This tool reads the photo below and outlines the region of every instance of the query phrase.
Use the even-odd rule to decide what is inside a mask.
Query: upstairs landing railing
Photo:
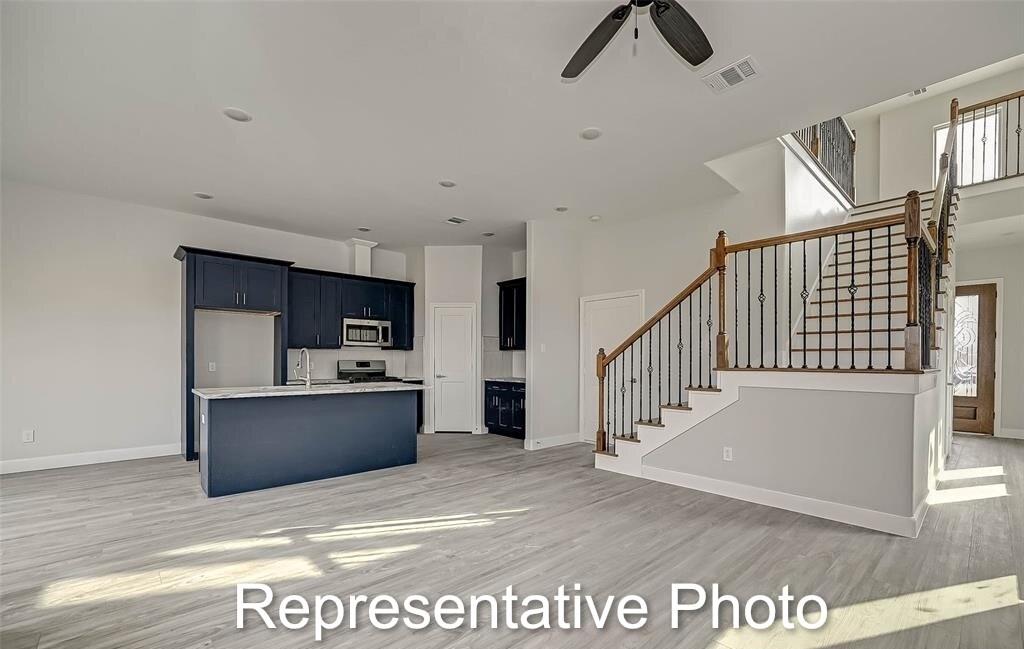
[[[951,125],[943,150],[938,185],[924,210],[920,193],[911,190],[895,212],[821,229],[732,244],[724,231],[719,233],[704,271],[610,353],[602,349],[597,354],[598,406],[596,453],[613,453],[617,440],[635,440],[637,424],[660,425],[661,408],[687,409],[688,391],[715,390],[718,370],[833,371],[889,371],[920,372],[930,367],[936,328],[934,315],[944,264],[949,262],[949,221],[956,204],[958,111],[956,99],[951,105]],[[897,347],[893,342],[893,333],[902,332],[902,341]],[[895,369],[893,359],[902,354],[902,368]]]

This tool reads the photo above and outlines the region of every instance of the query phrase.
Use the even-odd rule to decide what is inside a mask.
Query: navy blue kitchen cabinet
[[[289,272],[288,344],[289,348],[339,348],[341,344],[340,280],[335,277],[307,271],[293,270]]]
[[[414,323],[413,283],[379,279],[362,279],[344,274],[309,269],[291,268],[288,275],[288,348],[338,348],[342,346],[342,318],[387,320],[392,323],[393,349],[408,350],[413,349]]]
[[[526,387],[523,383],[500,381],[485,381],[484,423],[489,432],[519,439],[525,439],[526,409],[525,405]]]
[[[499,282],[499,350],[526,350],[526,277]]]
[[[214,256],[197,255],[195,275],[196,308],[252,311],[268,313],[276,313],[282,311],[282,279],[284,270],[281,265]]]
[[[412,350],[414,333],[414,298],[412,285],[404,284],[389,284],[388,289],[388,319],[392,325],[393,349]]]
[[[388,283],[347,278],[342,280],[342,312],[345,317],[363,319],[383,320],[387,318],[388,312]]]

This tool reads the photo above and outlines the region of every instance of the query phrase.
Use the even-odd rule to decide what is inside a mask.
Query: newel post
[[[726,282],[728,237],[726,231],[719,231],[715,246],[713,263],[718,272],[718,315],[719,329],[716,342],[716,369],[727,369],[729,361],[729,342],[726,327]]]
[[[958,120],[959,106],[958,98],[953,98],[951,102],[950,113],[950,122],[952,128]]]
[[[908,193],[905,203],[905,235],[908,247],[907,266],[907,321],[904,335],[905,369],[920,371],[922,367],[921,334],[918,318],[919,312],[919,264],[918,247],[921,236],[920,194],[915,190]]]
[[[596,452],[607,452],[605,424],[604,420],[605,402],[605,390],[606,368],[604,361],[606,357],[604,348],[600,348],[597,355],[596,364],[597,375],[599,384],[598,399],[598,428],[596,432]]]

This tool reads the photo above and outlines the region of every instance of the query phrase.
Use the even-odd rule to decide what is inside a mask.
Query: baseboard
[[[166,444],[150,446],[96,451],[6,460],[0,460],[0,474],[6,474],[103,463],[175,455],[180,453],[180,444]]]
[[[525,445],[526,450],[537,450],[550,447],[576,443],[582,443],[578,434],[571,434],[552,437],[547,437],[539,439],[527,439]]]
[[[1002,438],[1019,439],[1024,440],[1024,429],[1018,429],[1012,428],[1002,427],[996,437]]]
[[[642,477],[670,484],[782,509],[906,537],[916,538],[927,511],[927,501],[919,504],[913,516],[902,516],[768,489],[645,465],[642,469]]]

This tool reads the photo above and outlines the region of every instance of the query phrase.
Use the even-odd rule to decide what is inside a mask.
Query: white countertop
[[[375,392],[422,390],[426,388],[421,385],[398,382],[386,382],[374,383],[341,384],[314,384],[308,389],[303,385],[264,386],[254,387],[193,389],[193,394],[204,399],[221,399],[288,396],[302,396]]]
[[[500,382],[517,383],[526,384],[526,379],[522,377],[493,377],[484,379],[484,381],[493,381]]]

